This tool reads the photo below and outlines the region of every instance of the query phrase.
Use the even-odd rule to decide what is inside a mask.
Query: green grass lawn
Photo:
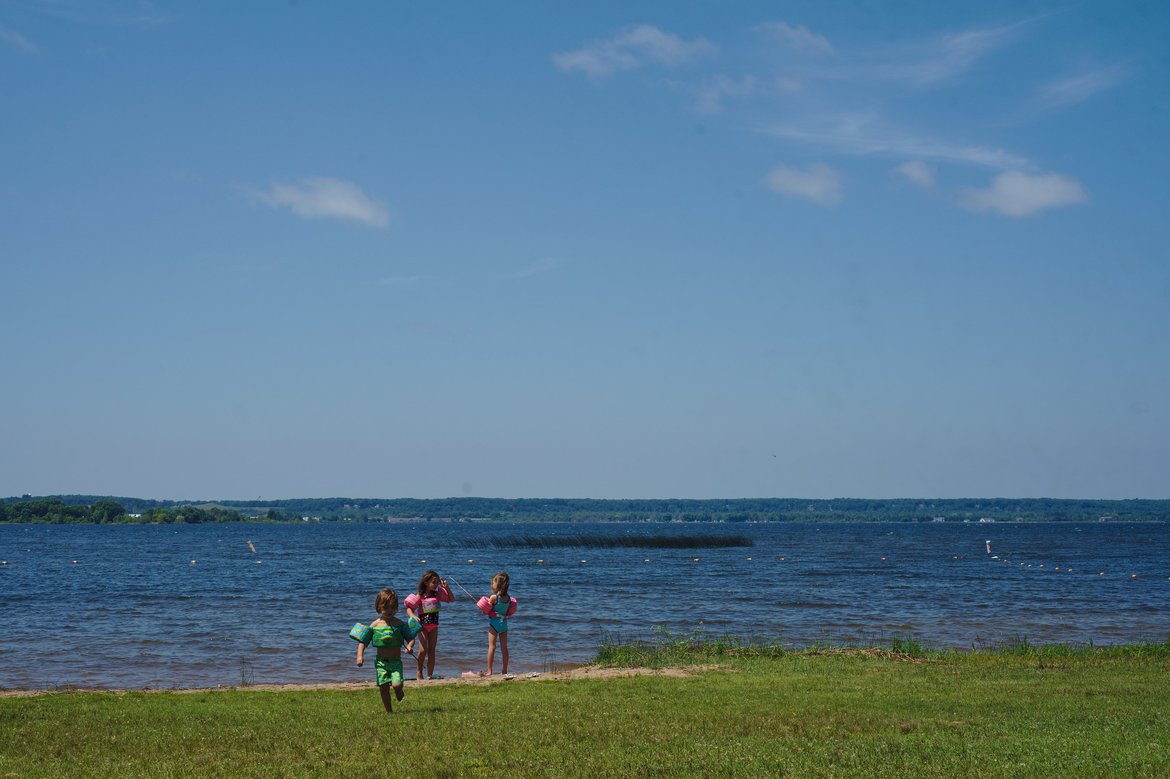
[[[901,655],[886,651],[689,651],[671,650],[602,650],[603,663],[715,661],[722,667],[687,677],[645,676],[602,680],[516,681],[491,685],[412,686],[392,717],[384,714],[375,688],[359,691],[155,693],[149,694],[72,693],[0,698],[0,776],[123,775],[398,776],[656,776],[1170,776],[1170,651],[1089,651]]]

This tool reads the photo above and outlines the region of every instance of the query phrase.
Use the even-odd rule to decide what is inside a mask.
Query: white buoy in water
[[[473,559],[468,559],[467,562],[469,564],[475,563]]]
[[[545,561],[542,559],[538,559],[537,562],[539,564],[544,564]]]
[[[990,554],[992,550],[992,544],[991,540],[986,540],[985,545],[987,554]]]
[[[77,564],[78,562],[78,560],[72,560],[71,563],[73,564]]]
[[[191,559],[190,564],[193,565],[197,564],[197,560],[192,560]]]
[[[424,564],[428,561],[424,559],[423,559],[419,561],[419,563]]]

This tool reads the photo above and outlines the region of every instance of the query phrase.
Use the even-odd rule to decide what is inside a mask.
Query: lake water
[[[540,670],[552,663],[588,662],[603,639],[653,638],[655,630],[762,639],[796,645],[876,641],[902,635],[934,647],[967,648],[1012,641],[1106,644],[1170,639],[1170,524],[752,524],[742,525],[427,523],[174,526],[0,526],[0,621],[0,688],[100,687],[195,687],[255,683],[371,681],[373,667],[355,668],[351,624],[373,620],[373,594],[388,585],[405,597],[428,567],[482,596],[493,572],[507,568],[520,608],[509,629],[512,671]],[[459,601],[444,607],[436,673],[449,676],[484,667],[486,620],[454,584]],[[583,535],[610,537],[716,534],[748,536],[751,547],[705,548],[511,547],[513,540]]]

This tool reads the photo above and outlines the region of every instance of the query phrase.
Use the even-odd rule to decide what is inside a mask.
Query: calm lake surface
[[[425,523],[176,526],[0,526],[0,622],[0,688],[49,688],[68,685],[105,688],[172,687],[373,680],[373,667],[355,668],[350,625],[374,619],[372,599],[379,588],[390,585],[402,596],[414,589],[423,570],[430,567],[479,596],[487,593],[490,575],[507,568],[520,606],[509,631],[513,671],[541,670],[552,663],[588,662],[603,639],[653,638],[655,629],[754,638],[793,644],[881,641],[900,635],[934,647],[967,648],[1012,641],[1106,644],[1170,639],[1170,524],[629,524]],[[486,620],[454,584],[458,601],[443,608],[436,673],[446,676],[484,667]],[[509,548],[508,541],[532,538],[678,536],[697,534],[747,536],[754,546],[722,548]]]

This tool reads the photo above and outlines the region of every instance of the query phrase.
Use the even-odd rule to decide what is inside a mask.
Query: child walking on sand
[[[507,572],[501,571],[492,577],[491,582],[492,595],[481,598],[477,604],[481,611],[489,617],[487,664],[486,676],[492,676],[497,639],[500,645],[502,661],[502,674],[508,674],[509,655],[507,640],[508,619],[516,612],[517,600],[509,595],[509,576]]]
[[[445,580],[432,570],[428,570],[421,576],[417,592],[407,596],[404,602],[408,616],[416,619],[421,623],[422,631],[418,634],[417,679],[423,680],[424,665],[427,679],[435,678],[434,671],[438,638],[439,614],[442,602],[453,602],[454,598]]]
[[[384,708],[387,713],[393,713],[390,691],[392,687],[396,699],[400,701],[404,698],[403,681],[403,667],[401,659],[401,647],[415,636],[418,629],[414,620],[404,623],[395,616],[400,601],[394,590],[387,588],[380,591],[375,597],[375,609],[380,616],[368,626],[359,624],[354,626],[350,635],[359,641],[356,662],[359,667],[363,665],[365,647],[372,644],[376,649],[376,680]]]

